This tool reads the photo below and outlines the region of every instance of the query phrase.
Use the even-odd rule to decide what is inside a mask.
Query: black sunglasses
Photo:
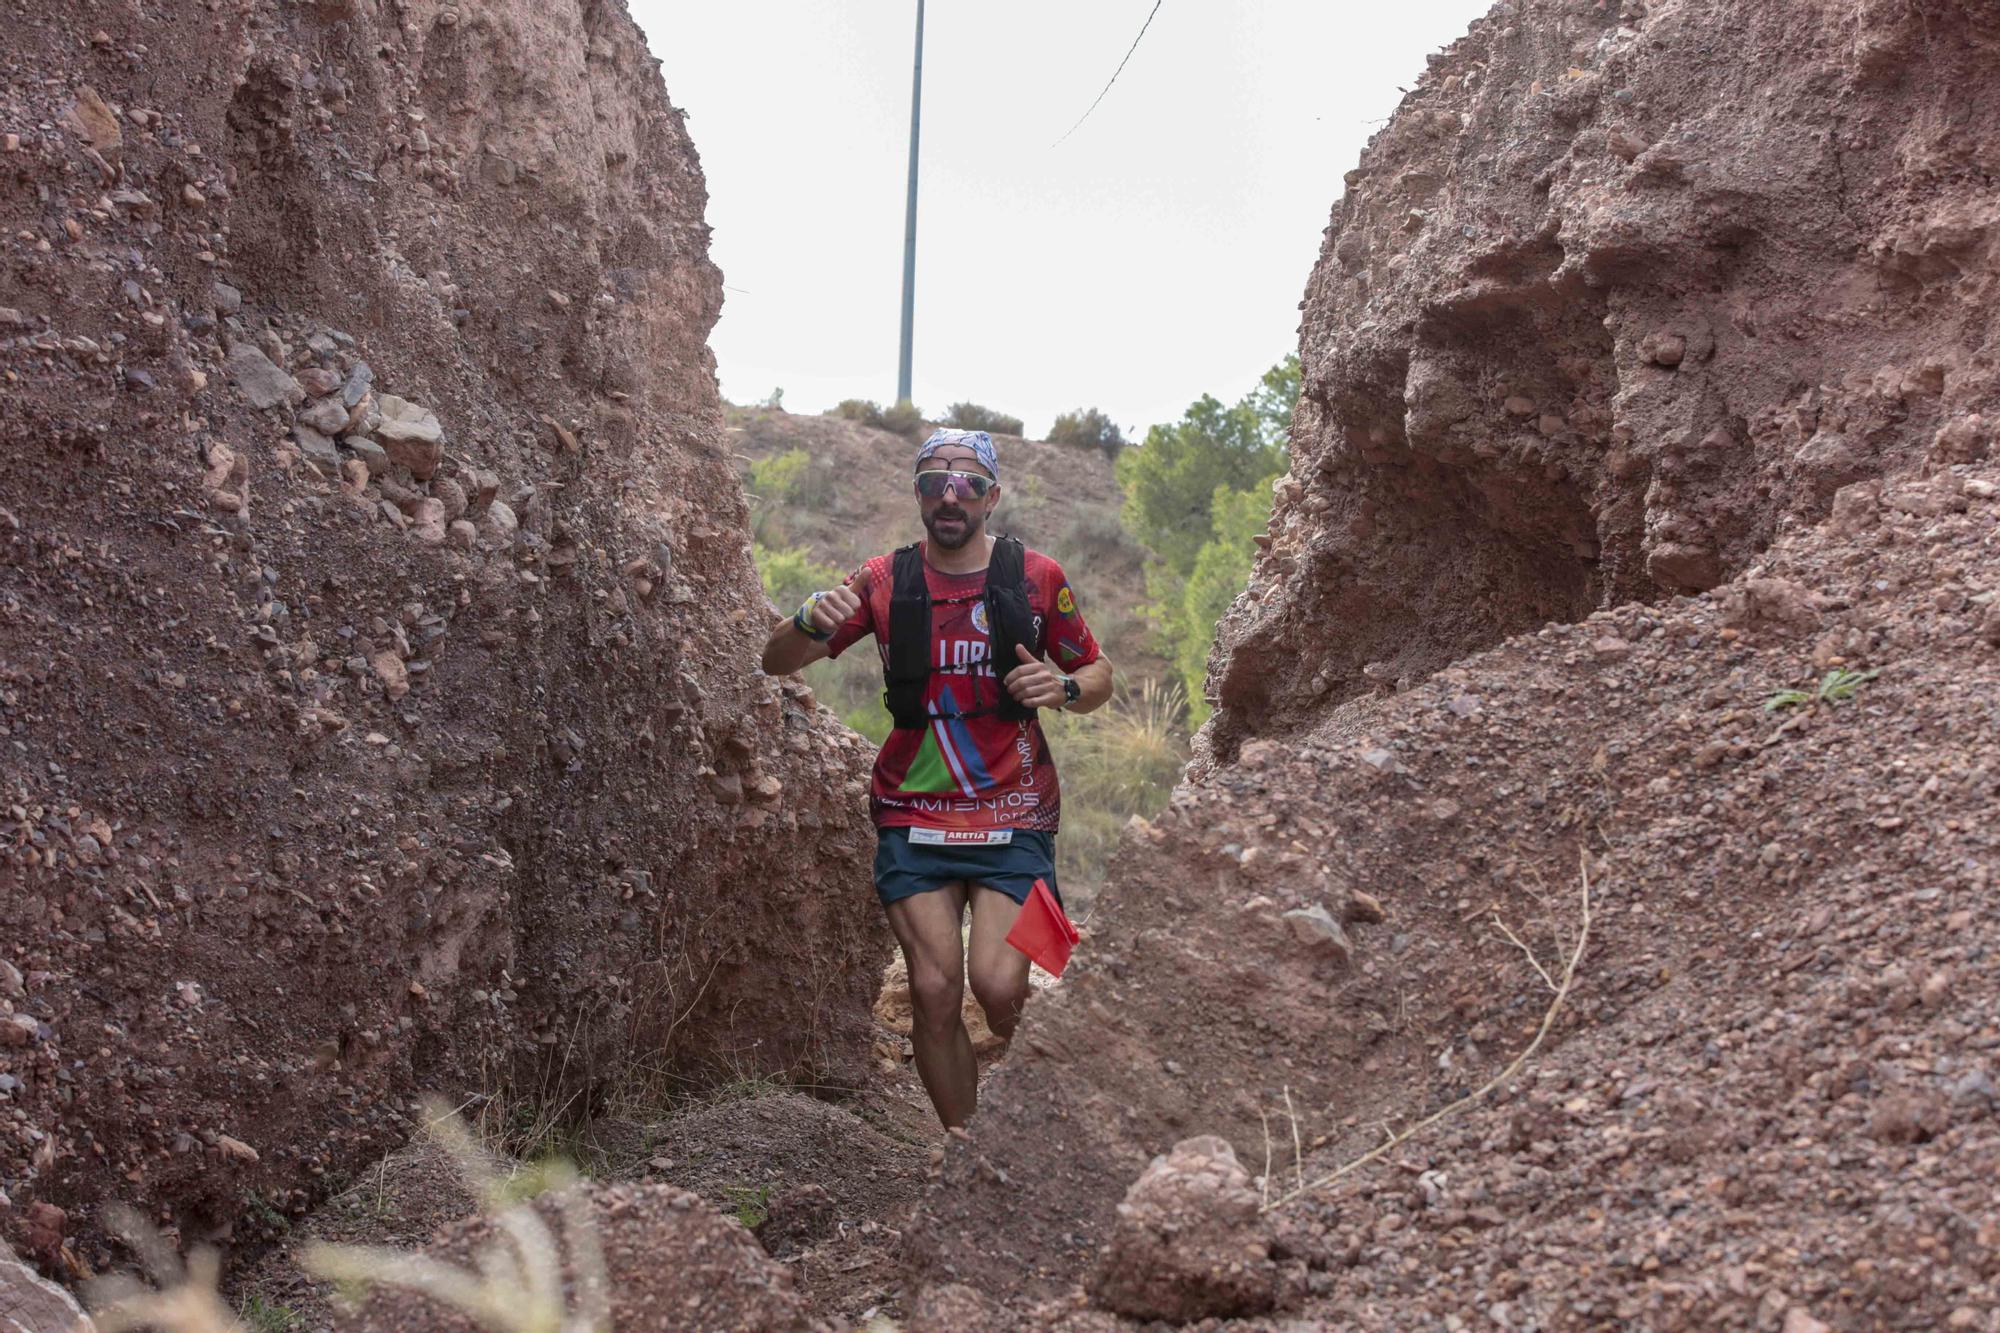
[[[916,493],[926,499],[942,499],[957,483],[957,488],[975,500],[984,498],[996,483],[993,479],[979,474],[938,469],[917,472],[915,479]]]

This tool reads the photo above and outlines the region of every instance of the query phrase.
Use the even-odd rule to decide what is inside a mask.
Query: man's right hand
[[[815,628],[829,635],[836,631],[859,611],[861,606],[860,598],[849,587],[840,586],[820,592],[811,617]]]

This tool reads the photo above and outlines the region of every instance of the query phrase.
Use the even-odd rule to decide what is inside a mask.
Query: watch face
[[[1065,702],[1076,702],[1080,697],[1080,686],[1074,677],[1064,677],[1064,684]]]

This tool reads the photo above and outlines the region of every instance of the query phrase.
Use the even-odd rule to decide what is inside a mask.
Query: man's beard
[[[941,507],[923,520],[931,541],[943,550],[956,550],[962,548],[979,533],[983,522],[983,515],[952,507]],[[938,529],[939,520],[956,519],[961,524],[954,535],[941,535]]]

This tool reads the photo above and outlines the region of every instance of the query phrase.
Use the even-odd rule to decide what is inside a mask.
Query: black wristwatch
[[[1080,700],[1081,694],[1081,689],[1075,677],[1071,675],[1060,675],[1064,692],[1064,700],[1061,707],[1066,708]]]

